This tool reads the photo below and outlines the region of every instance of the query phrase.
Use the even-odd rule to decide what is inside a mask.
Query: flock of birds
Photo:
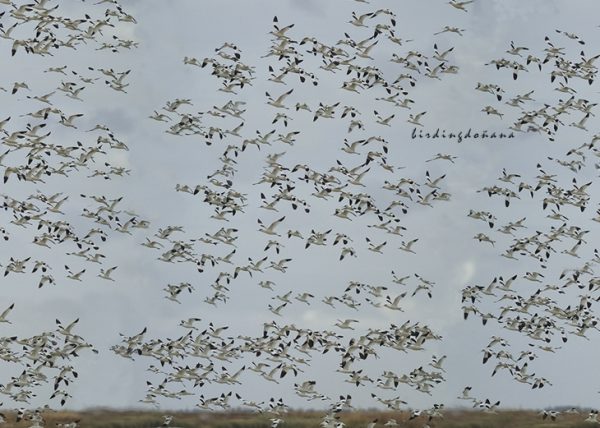
[[[401,38],[395,11],[371,8],[366,0],[354,0],[369,11],[351,13],[342,38],[332,43],[296,33],[295,25],[273,18],[260,68],[246,60],[236,42],[225,42],[204,59],[185,55],[182,65],[217,80],[216,92],[224,101],[197,112],[195,98],[174,98],[148,115],[165,133],[203,144],[217,167],[197,183],[174,183],[174,190],[198,201],[212,211],[203,236],[190,238],[182,225],[156,225],[127,207],[127,197],[69,192],[67,184],[84,179],[125,180],[132,171],[113,159],[130,149],[107,124],[82,129],[85,114],[77,108],[89,92],[111,90],[126,98],[131,71],[89,66],[82,71],[52,60],[63,49],[117,53],[137,48],[139,42],[121,38],[119,28],[138,23],[116,0],[83,1],[81,17],[67,17],[62,4],[51,0],[35,0],[31,3],[0,0],[0,37],[9,43],[13,62],[26,55],[46,56],[49,65],[35,82],[16,82],[0,87],[1,97],[13,97],[25,111],[0,119],[0,165],[4,169],[1,200],[7,221],[0,229],[5,247],[23,236],[48,253],[61,252],[67,261],[58,265],[27,255],[27,248],[15,248],[16,255],[0,261],[5,282],[35,276],[34,287],[48,289],[95,279],[118,284],[119,264],[105,249],[116,237],[129,237],[178,272],[197,273],[206,286],[195,285],[196,281],[163,284],[162,292],[167,305],[181,305],[199,293],[203,302],[220,310],[244,287],[264,294],[262,310],[269,318],[255,335],[242,335],[199,315],[180,320],[177,337],[153,338],[146,326],[124,334],[109,351],[128,360],[147,360],[146,395],[139,402],[158,407],[169,400],[193,396],[197,409],[218,411],[241,407],[267,414],[273,428],[283,423],[289,406],[278,396],[261,401],[238,393],[235,386],[254,382],[268,385],[289,385],[295,395],[309,402],[325,403],[328,409],[320,425],[324,428],[343,428],[342,412],[353,409],[351,393],[328,397],[309,373],[325,353],[336,359],[337,373],[351,389],[367,389],[373,403],[433,426],[443,416],[444,403],[416,410],[396,391],[403,386],[430,397],[446,378],[445,355],[436,355],[412,368],[385,368],[383,355],[420,354],[436,341],[443,348],[443,337],[424,322],[401,318],[406,308],[433,299],[438,284],[427,273],[387,271],[375,284],[354,280],[337,287],[323,287],[323,293],[285,288],[285,275],[302,253],[319,252],[340,265],[359,263],[362,255],[396,254],[406,266],[424,250],[418,232],[407,227],[407,215],[431,208],[442,209],[453,197],[447,180],[459,158],[451,153],[437,153],[422,161],[422,173],[410,177],[397,162],[397,144],[378,134],[402,122],[423,129],[428,111],[412,96],[419,88],[460,73],[454,46],[442,46],[440,35],[462,37],[469,30],[448,25],[439,30],[431,49],[406,48],[413,40]],[[464,214],[483,228],[473,238],[478,244],[498,249],[503,260],[523,260],[538,270],[498,272],[487,285],[467,284],[460,292],[464,320],[499,327],[483,350],[482,364],[493,366],[491,376],[506,376],[535,390],[549,387],[552,381],[534,367],[544,353],[555,353],[577,338],[588,339],[599,328],[593,305],[600,300],[600,277],[594,273],[600,254],[587,239],[593,221],[600,222],[600,209],[592,218],[590,170],[600,169],[599,135],[588,136],[586,124],[597,104],[579,96],[574,80],[595,83],[597,56],[585,55],[586,42],[576,34],[557,29],[538,52],[510,41],[505,57],[488,61],[498,74],[508,69],[514,81],[539,72],[560,95],[555,103],[536,101],[534,91],[519,94],[491,82],[478,82],[473,89],[490,103],[481,109],[481,114],[515,118],[507,127],[515,133],[537,133],[558,145],[561,126],[580,129],[582,142],[567,149],[561,158],[549,157],[529,171],[499,171],[497,181],[478,189],[483,204],[498,204],[514,219],[503,225],[495,213],[471,207]],[[78,333],[79,318],[65,323],[56,318],[54,328],[29,337],[0,337],[0,358],[16,370],[0,387],[0,394],[24,406],[49,387],[48,401],[63,406],[70,401],[69,385],[78,377],[75,359],[84,352],[101,353]],[[319,167],[286,159],[295,148],[309,142],[307,127],[335,126],[340,133],[336,160]],[[316,329],[300,326],[286,318],[293,306],[356,314]],[[302,94],[333,84],[355,101],[372,98],[378,109],[360,112],[361,103],[311,101]],[[457,398],[486,413],[496,413],[501,401],[490,397],[473,397],[468,385]],[[394,321],[381,328],[361,329],[360,312],[373,309]],[[20,408],[16,417],[42,427],[48,406],[32,410]],[[269,128],[250,130],[248,117],[255,107],[268,117]],[[334,219],[298,228],[292,218],[314,219],[316,210]],[[235,222],[257,211],[255,238]],[[246,161],[259,175],[251,187],[237,174]],[[268,87],[257,107],[243,94],[257,86]],[[550,259],[579,263],[550,277]],[[450,1],[448,13],[469,12],[472,1]],[[0,316],[0,325],[9,323],[20,305],[10,302]],[[558,419],[561,413],[548,408],[539,414],[542,419]],[[395,76],[374,65],[382,61],[394,63]],[[63,192],[43,192],[48,183],[63,183]],[[600,424],[597,410],[592,410],[584,421]],[[62,423],[63,427],[76,428],[78,420]],[[403,422],[390,419],[383,426],[396,426]],[[253,161],[259,155],[265,159],[260,167]],[[250,248],[254,257],[245,257],[243,248]],[[169,426],[173,418],[165,415],[163,426]],[[218,388],[226,392],[208,394]]]

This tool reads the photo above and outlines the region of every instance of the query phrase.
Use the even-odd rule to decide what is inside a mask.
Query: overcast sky
[[[23,50],[10,58],[12,40],[0,39],[4,57],[0,97],[2,119],[10,115],[9,133],[36,122],[20,116],[45,106],[25,97],[46,94],[71,77],[42,71],[65,65],[83,75],[100,75],[86,67],[128,70],[126,94],[112,90],[100,80],[82,91],[83,103],[56,93],[52,101],[67,114],[84,113],[73,130],[50,121],[48,143],[93,145],[100,132],[84,132],[99,124],[106,125],[130,150],[113,150],[97,159],[97,169],[105,162],[131,170],[129,175],[104,180],[83,169],[67,177],[55,175],[38,184],[10,179],[0,193],[22,200],[39,190],[48,195],[61,191],[70,196],[58,218],[69,222],[82,236],[96,224],[79,214],[98,205],[79,194],[124,197],[117,207],[150,222],[149,229],[133,229],[131,235],[107,229],[108,238],[99,251],[107,256],[101,266],[66,254],[77,249],[71,242],[44,249],[30,243],[38,231],[13,225],[10,210],[0,214],[10,239],[0,245],[0,263],[6,267],[10,257],[47,261],[58,284],[38,288],[40,274],[10,274],[2,279],[1,305],[15,304],[8,324],[0,325],[0,336],[28,336],[55,329],[55,318],[65,322],[80,318],[76,331],[100,352],[84,352],[71,362],[80,375],[70,387],[69,408],[140,406],[148,380],[158,384],[163,379],[145,370],[156,361],[140,356],[133,361],[114,355],[110,347],[148,327],[147,338],[177,338],[187,332],[177,324],[190,316],[203,319],[199,326],[228,325],[226,336],[262,336],[263,323],[272,321],[315,330],[332,330],[348,338],[409,321],[427,325],[444,339],[427,343],[424,351],[392,352],[355,364],[375,380],[386,369],[402,374],[429,363],[433,355],[446,355],[444,381],[433,389],[431,397],[402,384],[397,391],[382,391],[373,385],[356,388],[335,371],[340,358],[316,354],[296,379],[289,375],[277,386],[246,370],[238,387],[208,384],[182,400],[158,399],[162,409],[193,409],[200,394],[210,397],[232,390],[256,402],[279,396],[294,407],[325,407],[328,403],[308,402],[294,393],[292,384],[317,379],[317,391],[333,398],[351,393],[355,407],[377,406],[369,395],[399,396],[415,408],[444,402],[448,407],[465,404],[455,398],[469,384],[474,397],[502,401],[502,407],[538,408],[559,405],[596,406],[600,381],[593,376],[600,352],[597,330],[588,331],[589,340],[574,335],[554,353],[537,350],[538,358],[530,363],[531,371],[554,384],[537,391],[502,372],[491,378],[494,363],[481,364],[482,350],[494,335],[505,337],[516,356],[533,341],[492,321],[485,326],[475,317],[463,320],[461,290],[468,285],[487,286],[494,277],[543,271],[544,284],[558,284],[560,273],[592,259],[599,228],[592,219],[599,204],[592,184],[587,210],[564,207],[569,223],[589,230],[578,259],[559,252],[572,246],[570,239],[555,243],[557,250],[545,268],[529,256],[510,261],[500,255],[514,239],[495,230],[525,216],[527,228],[514,232],[521,238],[562,224],[546,217],[550,209],[542,210],[543,193],[530,198],[525,191],[506,208],[503,198],[476,191],[486,186],[501,185],[502,170],[522,176],[514,181],[536,182],[538,162],[567,189],[573,177],[585,184],[597,176],[592,152],[578,174],[546,158],[564,159],[568,150],[590,141],[597,130],[593,116],[587,121],[587,132],[567,125],[584,117],[578,111],[565,116],[553,142],[538,133],[517,133],[509,140],[412,139],[408,115],[424,112],[422,131],[470,129],[507,132],[521,111],[503,102],[535,89],[528,111],[555,104],[570,95],[555,91],[559,80],[550,82],[551,63],[540,72],[534,63],[514,81],[511,71],[484,65],[494,59],[525,60],[507,54],[511,41],[543,59],[546,35],[573,61],[598,54],[598,6],[594,1],[477,0],[461,12],[444,1],[372,1],[368,4],[349,0],[163,1],[128,1],[122,6],[138,23],[121,23],[110,33],[139,43],[139,47],[114,53],[90,45],[56,51],[53,56],[27,55]],[[268,184],[255,185],[263,173],[267,154],[285,152],[279,162],[289,169],[301,163],[324,173],[339,162],[351,169],[363,162],[368,151],[382,149],[379,143],[357,149],[362,155],[342,153],[343,142],[379,136],[388,141],[387,163],[396,167],[392,173],[373,163],[360,188],[352,185],[347,191],[368,193],[383,210],[396,196],[381,186],[411,177],[425,193],[426,170],[433,179],[445,174],[440,191],[451,193],[450,201],[434,201],[432,208],[406,200],[411,209],[405,215],[396,210],[405,229],[402,238],[368,226],[379,222],[373,214],[346,220],[332,215],[341,205],[335,197],[326,201],[312,196],[313,186],[298,180],[294,194],[311,205],[309,214],[280,202],[277,213],[261,209],[260,193],[275,194]],[[407,71],[389,58],[415,51],[432,58],[435,43],[441,52],[453,47],[446,60],[460,71],[433,79],[418,73],[416,87],[402,83],[414,102],[411,111],[374,98],[389,96],[380,86],[354,93],[340,89],[351,77],[343,66],[336,74],[321,69],[321,59],[306,52],[310,44],[295,47],[306,59],[299,65],[316,75],[320,84],[301,83],[296,75],[286,77],[287,85],[270,82],[268,68],[284,65],[268,54],[274,15],[282,26],[295,24],[287,35],[296,41],[308,36],[332,46],[347,33],[357,42],[371,36],[376,23],[389,24],[389,16],[379,15],[362,28],[349,24],[354,10],[358,15],[389,7],[396,15],[395,36],[412,41],[399,46],[381,36],[369,59],[356,59],[357,65],[378,67],[389,82]],[[249,146],[237,159],[233,188],[246,195],[246,208],[226,222],[210,218],[215,211],[198,196],[175,191],[176,184],[201,185],[218,167],[225,147],[276,129],[276,135],[300,130],[295,145]],[[168,225],[184,227],[173,239],[196,239],[225,227],[238,228],[237,246],[232,265],[222,263],[199,274],[193,264],[160,262],[160,252],[140,244]],[[170,101],[188,97],[194,106],[181,106],[179,112],[205,112],[232,99],[246,102],[241,137],[229,136],[208,147],[201,136],[175,136],[165,132],[170,125],[149,119]],[[222,82],[206,68],[184,65],[183,57],[210,58],[224,42],[235,43],[241,51],[241,63],[255,67],[252,83],[235,95],[218,91]],[[401,312],[372,307],[359,295],[362,305],[357,311],[338,303],[334,309],[320,302],[326,296],[341,296],[350,280],[385,287],[391,297],[407,291]],[[215,292],[210,286],[220,273],[269,254],[269,260],[292,258],[285,275],[270,268],[249,277],[245,272],[229,284],[228,301],[215,307],[203,301]],[[304,249],[304,241],[282,238],[281,255],[262,251],[270,237],[258,232],[258,218],[267,224],[285,215],[280,232],[298,228],[306,238],[312,230],[333,230],[327,246]],[[275,97],[293,88],[285,104],[307,103],[313,112],[284,110],[292,119],[287,125],[270,123],[280,110],[266,104],[265,90]],[[309,292],[315,296],[310,305],[295,301],[277,317],[266,309],[274,295]],[[341,246],[330,243],[335,232],[350,235],[357,257],[339,261]],[[184,281],[193,284],[195,292],[180,294],[181,305],[165,299],[164,287]],[[572,78],[575,97],[595,101],[598,85]],[[339,118],[345,104],[357,108],[365,128],[348,133],[349,118]],[[55,12],[80,17],[84,6],[100,17],[107,5],[63,5]],[[580,288],[570,287],[565,294],[548,294],[562,307],[579,305]],[[340,101],[335,120],[312,120],[319,103],[330,105]],[[204,125],[232,129],[242,122],[236,118],[216,118],[203,114]],[[497,217],[494,229],[466,215],[471,210],[488,210]],[[475,89],[477,82],[498,84],[505,90],[503,101]],[[20,364],[1,363],[0,382],[5,384],[24,369]],[[431,299],[423,293],[410,297],[418,282],[414,273],[434,282]],[[224,257],[232,248],[196,243],[193,251]],[[64,264],[76,271],[86,268],[82,283],[65,279]],[[533,294],[539,286],[522,279],[516,288],[524,297]],[[341,331],[333,323],[348,318],[359,320],[355,331]],[[503,304],[495,298],[483,300],[482,309],[498,314]],[[41,386],[30,405],[47,403],[50,386]],[[96,277],[100,269],[118,266],[112,283]],[[247,357],[230,363],[214,362],[233,372],[253,359]],[[369,251],[365,236],[376,244],[388,242],[380,255]],[[405,287],[392,283],[392,273],[412,276]],[[402,242],[417,238],[413,254],[398,250]],[[384,117],[395,114],[388,127],[376,123],[374,109]],[[472,239],[478,233],[486,233],[496,241],[495,246]],[[9,94],[14,82],[26,81],[31,89]],[[455,155],[454,163],[442,160],[426,162],[438,153]],[[465,29],[462,36],[440,32],[446,25]],[[555,29],[579,34],[585,45],[557,33]],[[505,115],[501,118],[480,111],[489,104]],[[274,292],[258,287],[261,280],[275,281]],[[4,166],[23,160],[11,153]],[[11,23],[8,14],[0,19],[6,29]]]

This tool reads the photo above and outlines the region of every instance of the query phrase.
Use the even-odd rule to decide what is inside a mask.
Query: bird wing
[[[8,314],[14,307],[14,303],[12,304],[0,314],[0,319],[5,319],[5,318]]]
[[[293,92],[293,89],[292,89],[289,91],[284,93],[277,98],[274,102],[275,104],[279,104],[282,103],[283,100]]]

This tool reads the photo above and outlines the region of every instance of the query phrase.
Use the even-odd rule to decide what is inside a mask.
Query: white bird
[[[374,419],[374,420],[368,423],[366,427],[367,428],[375,428],[376,424],[378,421],[378,419]]]
[[[72,272],[68,266],[66,265],[65,264],[65,269],[68,273],[67,278],[78,281],[81,281],[81,276],[85,273],[86,269],[82,269],[82,270],[76,273]]]
[[[284,93],[277,98],[275,100],[267,91],[266,93],[267,98],[270,100],[266,103],[274,107],[287,109],[289,108],[284,105],[283,106],[283,102],[293,91],[293,89],[290,90]]]
[[[405,297],[407,293],[406,292],[399,295],[398,295],[392,300],[390,296],[386,296],[386,302],[383,306],[389,309],[394,310],[403,311],[401,307],[399,306],[401,299]]]
[[[473,400],[473,397],[470,397],[470,392],[472,389],[472,387],[470,386],[466,386],[463,390],[460,396],[456,397],[459,399],[466,400]]]
[[[100,270],[100,274],[96,275],[99,277],[106,280],[115,281],[114,279],[109,276],[116,270],[118,266],[113,266],[113,267],[106,269],[101,268]]]
[[[259,231],[269,235],[282,236],[275,232],[275,228],[285,219],[285,215],[279,219],[273,222],[267,227],[264,226],[263,222],[259,219],[258,218],[258,222],[261,227]]]
[[[355,26],[362,27],[366,27],[365,20],[366,18],[370,18],[374,16],[373,13],[366,13],[359,16],[357,16],[355,12],[352,12],[352,16],[353,20],[348,22],[351,24]]]
[[[59,123],[67,127],[76,128],[78,128],[72,123],[75,119],[83,116],[83,114],[74,114],[67,117],[68,116],[61,115],[61,119]]]
[[[411,114],[409,116],[409,120],[408,118],[407,122],[418,126],[423,126],[419,121],[426,113],[427,112],[422,112],[415,115]]]
[[[200,318],[193,317],[185,320],[180,321],[179,327],[180,326],[187,329],[198,330],[198,329],[194,324],[194,323],[202,321]]]
[[[367,237],[366,236],[366,241],[369,245],[369,250],[376,253],[382,254],[382,252],[381,250],[386,246],[387,242],[387,241],[382,242],[382,243],[377,245],[373,244],[369,238]]]
[[[11,321],[7,320],[6,318],[10,312],[11,312],[14,307],[14,303],[11,304],[11,305],[0,314],[0,322],[3,323],[7,323],[11,324]]]
[[[402,241],[401,245],[403,246],[399,247],[400,251],[401,250],[415,254],[416,253],[412,250],[412,246],[420,239],[416,238],[408,242]]]
[[[348,319],[342,320],[344,321],[338,319],[336,323],[334,325],[342,329],[348,329],[353,330],[355,329],[351,326],[352,324],[353,323],[357,323],[360,321],[358,320],[352,319]]]
[[[467,9],[464,7],[467,5],[474,2],[474,0],[459,1],[455,0],[452,0],[447,3],[449,4],[455,8],[462,11],[467,12]]]
[[[584,422],[591,423],[600,424],[600,420],[598,420],[598,411],[594,410],[592,410],[584,421]]]

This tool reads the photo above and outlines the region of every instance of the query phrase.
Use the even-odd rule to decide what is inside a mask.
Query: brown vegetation
[[[426,422],[433,428],[540,428],[544,427],[561,428],[575,428],[592,427],[596,425],[584,422],[588,412],[577,414],[561,414],[556,421],[544,420],[536,411],[502,411],[497,414],[488,414],[476,411],[448,410],[444,412],[444,418],[428,421],[425,415],[409,421],[409,412],[379,412],[375,411],[345,412],[339,418],[345,423],[347,428],[365,428],[373,419],[378,419],[377,428],[383,428],[386,421],[392,418],[398,422],[397,428],[422,428]],[[67,423],[80,420],[80,428],[149,428],[160,427],[163,421],[162,412],[136,411],[118,411],[97,409],[81,412],[45,412],[46,427],[56,427],[56,423]],[[192,428],[270,428],[270,415],[232,411],[225,413],[191,412],[169,412],[174,417],[171,427]],[[285,420],[279,428],[318,428],[324,412],[307,412],[291,412],[281,417]],[[6,411],[7,423],[2,427],[29,427],[32,422],[24,421],[15,424],[15,415]]]

